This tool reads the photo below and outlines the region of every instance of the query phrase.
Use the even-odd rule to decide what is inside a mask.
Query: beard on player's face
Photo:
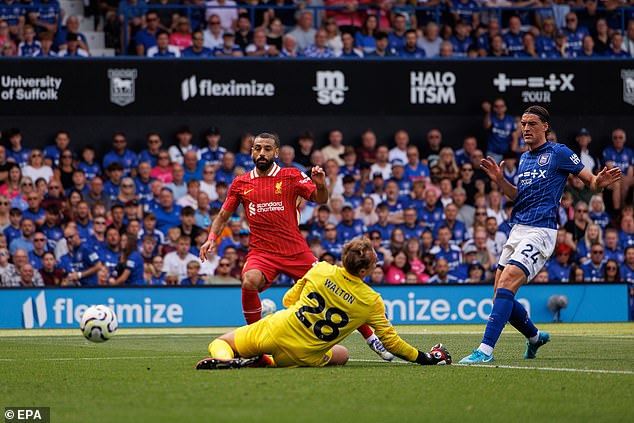
[[[265,171],[269,169],[273,165],[274,161],[274,159],[266,159],[265,157],[261,157],[256,160],[256,168],[261,171]]]

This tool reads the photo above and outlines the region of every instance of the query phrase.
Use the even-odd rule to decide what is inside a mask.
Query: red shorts
[[[310,250],[293,255],[283,257],[275,254],[269,254],[258,251],[258,252],[251,250],[247,255],[245,263],[242,272],[242,276],[246,271],[253,270],[258,270],[262,272],[266,280],[266,284],[260,291],[260,292],[268,288],[281,272],[296,281],[304,276],[318,261]]]

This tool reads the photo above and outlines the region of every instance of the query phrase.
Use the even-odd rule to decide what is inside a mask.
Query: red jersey
[[[241,202],[244,206],[251,233],[250,238],[250,249],[265,252],[284,255],[309,251],[306,240],[301,234],[298,227],[299,205],[302,197],[308,200],[317,187],[306,174],[295,168],[282,168],[274,163],[271,169],[266,176],[259,176],[255,169],[236,178],[232,183],[222,209],[233,213]]]

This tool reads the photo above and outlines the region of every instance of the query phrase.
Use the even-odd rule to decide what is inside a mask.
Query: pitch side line
[[[74,357],[52,358],[28,358],[20,359],[4,358],[0,358],[0,362],[8,362],[31,361],[72,361],[79,360],[90,361],[113,360],[147,359],[177,359],[200,358],[200,355],[193,356],[192,354],[188,356],[126,356],[104,357]]]
[[[567,368],[532,367],[504,365],[497,365],[475,364],[477,365],[460,364],[456,363],[451,366],[477,368],[496,368],[509,369],[530,370],[553,371],[562,372],[585,373],[613,374],[626,375],[634,375],[634,371],[622,370],[581,369]],[[349,362],[387,363],[386,361],[382,360],[356,359],[350,359]],[[416,364],[398,360],[391,362],[397,364]]]

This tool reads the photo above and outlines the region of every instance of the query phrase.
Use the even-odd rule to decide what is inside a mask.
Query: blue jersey
[[[559,263],[556,259],[552,259],[552,261],[548,262],[546,266],[548,271],[549,278],[548,278],[550,282],[568,282],[570,273],[571,265],[564,266]]]
[[[82,224],[78,221],[76,221],[77,231],[80,238],[83,243],[86,243],[88,240],[92,235],[92,228],[93,226],[91,221],[90,221],[85,225]]]
[[[99,256],[104,265],[107,267],[111,275],[116,278],[118,275],[114,274],[116,267],[119,262],[120,254],[122,253],[111,250],[109,247],[105,246],[101,251],[101,255]],[[98,253],[93,252],[94,254]]]
[[[20,17],[25,15],[25,10],[22,6],[18,1],[14,1],[13,3],[9,5],[4,2],[0,3],[0,19],[1,19],[7,22],[9,26],[14,26],[18,25]]]
[[[419,222],[423,222],[426,228],[433,231],[437,224],[443,220],[443,208],[438,206],[431,211],[426,207],[419,209],[417,209]]]
[[[325,226],[321,226],[316,223],[318,222],[314,222],[310,228],[310,230],[308,238],[313,238],[322,239],[324,238]]]
[[[158,160],[158,154],[154,154],[150,153],[148,149],[145,149],[140,152],[138,156],[138,160],[139,164],[143,162],[147,162],[150,163],[151,167],[153,168],[157,166]]]
[[[60,267],[68,273],[75,272],[83,272],[94,266],[100,261],[99,257],[96,253],[81,245],[72,255],[70,252],[61,257],[60,262]],[[81,285],[98,285],[96,273],[88,277],[83,277],[80,281]]]
[[[12,158],[22,169],[28,163],[31,152],[31,149],[23,148],[17,152],[7,147],[6,152],[7,159]]]
[[[595,212],[590,212],[589,215],[590,219],[596,224],[600,226],[602,230],[606,231],[605,230],[610,223],[611,219],[609,215],[605,212],[593,213]]]
[[[419,162],[418,161],[416,168],[412,168],[409,164],[405,166],[404,171],[404,177],[408,179],[411,182],[422,181],[431,174],[428,167]]]
[[[235,156],[235,160],[236,166],[244,167],[243,168],[248,171],[251,170],[254,166],[253,159],[252,161],[252,156],[249,154],[240,153],[236,153]]]
[[[181,52],[182,57],[193,58],[205,58],[212,57],[213,55],[213,51],[207,47],[203,47],[201,51],[197,52],[195,52],[191,46],[184,49],[183,48],[182,54]]]
[[[114,203],[117,201],[118,193],[119,195],[120,183],[116,185],[111,181],[113,180],[108,180],[104,182],[104,184],[103,193],[107,195],[110,201]]]
[[[84,172],[87,180],[89,181],[102,174],[101,166],[97,163],[89,163],[82,161],[78,163],[77,167]]]
[[[451,244],[459,245],[467,239],[467,231],[466,226],[463,222],[456,220],[452,228],[444,219],[436,224],[433,230],[434,239],[437,239],[438,231],[442,226],[447,226],[450,230],[452,235]]]
[[[107,153],[103,160],[103,168],[107,169],[109,164],[115,162],[120,163],[123,167],[123,176],[130,176],[130,171],[138,166],[138,159],[137,155],[133,152],[129,150],[125,150],[123,154],[119,154],[113,151]]]
[[[58,241],[63,237],[63,232],[59,226],[55,226],[51,227],[45,224],[40,227],[40,232],[44,233],[47,239],[47,246],[50,251],[54,251]]]
[[[126,285],[144,285],[145,281],[143,277],[144,269],[144,261],[142,257],[138,251],[134,251],[128,258],[126,261],[125,268],[131,272],[126,282]]]
[[[620,267],[620,272],[622,280],[630,284],[630,285],[634,284],[634,268],[630,268],[627,264],[628,263],[623,263]]]
[[[426,57],[426,55],[425,50],[415,45],[414,49],[410,50],[404,47],[400,50],[399,51],[399,57],[401,57],[409,59],[421,59]]]
[[[508,32],[502,36],[503,40],[506,46],[508,52],[510,56],[514,56],[516,52],[522,51],[524,49],[522,41],[523,36],[525,32],[520,32],[519,34],[515,34]]]
[[[189,278],[184,278],[179,284],[179,285],[184,286],[199,285],[197,286],[203,285],[205,284],[204,280],[200,278],[198,280],[196,283],[192,283],[191,279]]]
[[[52,24],[56,23],[58,12],[59,14],[59,5],[57,0],[50,0],[46,2],[40,0],[37,4],[37,9],[38,17],[41,22],[46,23]],[[28,10],[32,12],[32,9]]]
[[[322,246],[324,249],[326,251],[334,256],[335,256],[336,260],[341,260],[342,248],[343,248],[342,244],[338,241],[334,242],[329,241],[325,239],[322,239]]]
[[[487,147],[488,151],[498,154],[504,154],[510,150],[512,139],[512,134],[516,131],[517,127],[515,120],[513,117],[506,115],[502,120],[493,114],[490,115],[491,126],[489,129],[489,133],[487,137]]]
[[[7,245],[9,245],[13,239],[17,238],[21,236],[21,232],[20,228],[15,228],[11,226],[9,226],[4,229],[3,234],[4,234],[7,241]]]
[[[45,213],[44,209],[40,208],[37,210],[32,210],[28,207],[27,209],[23,211],[22,219],[28,219],[26,218],[33,220],[34,222],[45,217]]]
[[[535,43],[536,51],[540,57],[545,58],[553,57],[553,54],[558,54],[556,44],[553,38],[547,36],[541,35],[537,37]]]
[[[157,220],[157,229],[166,234],[168,230],[172,227],[181,225],[180,216],[181,207],[178,205],[174,205],[171,212],[166,211],[163,207],[159,207],[153,210],[156,216]]]
[[[518,191],[511,217],[511,224],[520,224],[530,226],[557,229],[557,209],[569,174],[578,175],[584,167],[578,156],[565,145],[548,142],[534,150],[523,153],[520,159],[518,171],[519,176]]]
[[[354,219],[352,224],[347,224],[342,221],[342,222],[337,225],[337,233],[339,241],[342,245],[353,239],[361,237],[367,230],[367,229],[363,222],[359,219]]]
[[[403,48],[405,44],[405,34],[404,34],[400,36],[393,32],[388,34],[388,44],[389,48],[394,50],[395,51],[401,51]]]
[[[380,225],[378,222],[368,228],[368,232],[377,231],[381,234],[382,241],[382,245],[386,247],[389,245],[391,234],[395,227],[395,225],[389,223],[384,226]]]
[[[39,270],[43,268],[42,260],[42,256],[40,256],[36,255],[34,251],[29,251],[28,254],[29,262],[33,267],[35,270]]]
[[[61,153],[60,149],[55,145],[47,145],[43,150],[43,157],[46,158],[50,159],[53,163],[53,167],[57,167],[59,165],[59,161]]]
[[[624,232],[623,230],[619,230],[619,246],[624,249],[628,247],[629,246],[634,245],[634,234]]]
[[[216,165],[220,163],[223,157],[227,151],[225,147],[219,146],[215,149],[211,149],[210,147],[203,148],[200,153],[202,163],[207,164]],[[252,159],[251,155],[244,155],[248,156],[248,160],[252,165]],[[235,162],[237,166],[241,166],[239,165],[236,155],[236,160]]]
[[[35,40],[30,44],[25,41],[21,42],[18,46],[18,55],[26,57],[34,57],[38,55],[41,49],[41,45],[39,41]]]
[[[405,238],[406,239],[413,238],[420,239],[420,238],[422,234],[426,229],[425,227],[415,224],[416,225],[410,227],[404,223],[405,224],[400,224],[398,227],[403,231]]]
[[[608,162],[613,162],[615,167],[619,167],[624,175],[627,174],[628,168],[634,165],[634,151],[628,147],[624,147],[621,151],[617,151],[613,146],[609,146],[603,150],[602,159],[603,157],[603,164],[606,164]]]
[[[376,44],[374,36],[367,35],[363,35],[360,31],[357,31],[355,35],[355,45],[363,50],[363,52],[367,54],[373,52],[376,48]]]
[[[391,178],[386,182],[392,181],[396,182],[399,188],[399,195],[408,199],[408,197],[411,192],[411,188],[412,184],[410,180],[408,178],[404,177],[400,179],[392,178]],[[399,201],[401,200],[399,197]],[[408,201],[406,201],[407,205]]]
[[[579,27],[573,32],[564,27],[563,32],[566,36],[567,46],[567,50],[571,55],[575,57],[581,55],[583,51],[583,40],[586,35],[589,35],[588,30],[584,27]]]
[[[605,260],[600,265],[596,266],[589,260],[581,265],[584,273],[584,282],[604,282],[604,274]]]
[[[468,36],[461,40],[454,35],[449,40],[452,45],[453,49],[453,56],[458,57],[466,57],[469,48],[473,43],[473,39]]]
[[[604,256],[606,260],[614,260],[618,262],[616,263],[622,263],[625,261],[625,257],[624,250],[617,246],[617,248],[613,250],[606,247],[604,249]]]
[[[449,245],[449,249],[445,249],[439,245],[434,247],[430,250],[430,254],[433,254],[437,260],[440,258],[444,258],[448,263],[450,271],[458,266],[461,262],[461,250],[458,246],[454,245]]]
[[[356,195],[349,196],[349,197],[344,194],[343,196],[344,200],[344,202],[347,202],[351,204],[354,210],[355,209],[357,208],[362,205],[363,198]]]
[[[459,19],[471,26],[473,23],[473,15],[479,11],[479,7],[477,3],[472,0],[468,0],[465,2],[459,1],[453,3],[451,10],[457,13],[459,17]]]
[[[226,237],[224,238],[223,238],[218,247],[218,256],[222,257],[226,248],[231,247],[238,249],[242,246],[241,245],[239,241],[235,241],[230,237]]]

